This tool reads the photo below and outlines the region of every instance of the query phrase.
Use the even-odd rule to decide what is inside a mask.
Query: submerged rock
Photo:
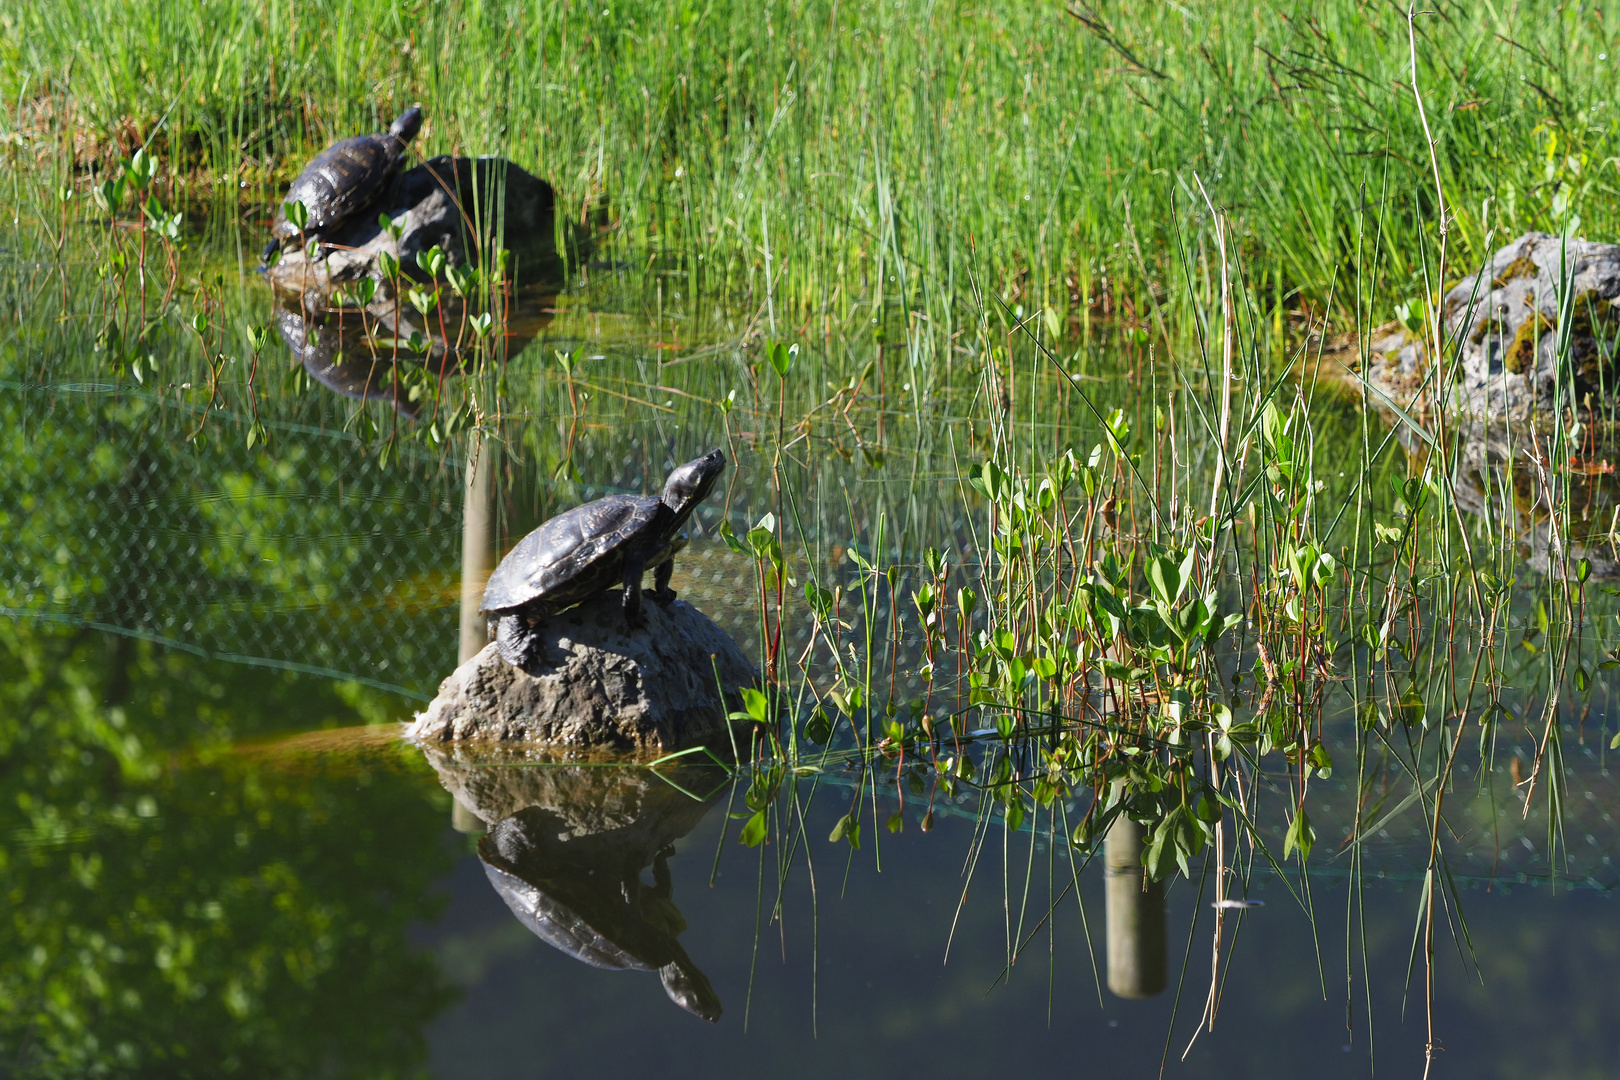
[[[1481,420],[1527,421],[1554,408],[1560,376],[1558,354],[1561,297],[1568,297],[1569,373],[1577,404],[1595,403],[1616,393],[1616,353],[1620,346],[1620,246],[1529,232],[1497,251],[1486,267],[1455,284],[1443,297],[1441,313],[1447,340],[1460,340],[1460,367],[1454,383],[1440,389],[1439,399],[1449,413]],[[1403,328],[1391,326],[1374,336],[1366,376],[1368,383],[1402,406],[1432,406],[1437,382],[1423,340]]]
[[[440,156],[399,174],[371,207],[324,233],[314,260],[294,243],[267,273],[276,289],[299,295],[320,293],[370,277],[386,285],[379,258],[385,252],[397,258],[402,272],[420,282],[428,278],[417,262],[417,255],[439,246],[451,268],[481,262],[492,264],[491,249],[497,244],[513,252],[517,265],[508,269],[526,281],[559,275],[554,236],[554,192],[550,185],[505,159]],[[397,240],[379,224],[379,214],[406,221]]]
[[[563,746],[671,750],[701,745],[730,749],[726,713],[741,708],[740,689],[757,684],[758,674],[732,638],[689,604],[644,602],[645,629],[628,629],[616,590],[546,619],[538,631],[537,659],[520,671],[501,658],[493,642],[442,682],[437,697],[409,728],[410,736],[426,744],[466,740],[521,741]]]

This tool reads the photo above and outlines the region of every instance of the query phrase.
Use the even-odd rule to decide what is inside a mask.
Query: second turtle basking
[[[422,109],[414,104],[395,120],[388,132],[351,137],[334,143],[309,162],[290,187],[272,225],[272,238],[262,254],[266,264],[278,249],[299,238],[317,239],[368,205],[390,180],[406,149],[422,125]],[[301,202],[307,216],[302,230],[286,217],[286,205]]]
[[[481,609],[493,622],[498,653],[509,663],[521,668],[532,662],[539,637],[534,631],[545,617],[622,585],[625,620],[632,626],[641,626],[641,578],[647,569],[655,570],[653,598],[668,604],[676,595],[669,586],[674,556],[687,542],[680,532],[699,503],[709,495],[726,465],[725,455],[718,448],[676,469],[669,475],[661,496],[612,495],[566,511],[525,536],[500,563],[487,583]]]

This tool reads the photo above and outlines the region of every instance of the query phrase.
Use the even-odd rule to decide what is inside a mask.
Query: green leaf
[[[738,540],[728,521],[722,520],[718,528],[718,532],[723,541],[735,552],[747,555],[752,553]]]
[[[408,291],[408,297],[412,305],[424,316],[437,304],[439,297],[437,290],[423,290],[411,287]]]
[[[798,354],[799,348],[797,344],[790,346],[780,342],[774,342],[767,345],[766,351],[768,362],[781,378],[785,379],[793,364]]]
[[[1290,824],[1284,839],[1283,858],[1288,858],[1293,849],[1297,847],[1300,851],[1302,861],[1308,858],[1316,839],[1315,829],[1310,825],[1307,813],[1301,807]]]
[[[855,850],[860,850],[860,825],[855,815],[851,813],[839,819],[829,835],[829,842],[836,842],[846,839]]]
[[[824,709],[817,707],[812,713],[805,725],[804,732],[806,739],[817,745],[824,745],[830,741],[833,731],[833,726],[830,718]]]
[[[1144,668],[1132,668],[1125,664],[1104,658],[1102,665],[1106,674],[1110,677],[1126,683],[1132,683],[1146,673]]]
[[[1397,710],[1401,721],[1408,727],[1423,723],[1426,707],[1424,700],[1414,687],[1409,687],[1402,695],[1398,701]]]
[[[418,267],[432,277],[437,277],[445,262],[445,256],[440,246],[434,245],[428,249],[417,253],[416,258]]]
[[[1026,818],[1026,812],[1021,795],[1013,788],[1014,794],[1007,806],[1006,815],[1006,824],[1009,831],[1018,832]]]
[[[830,591],[816,586],[814,582],[807,581],[804,586],[804,594],[813,614],[819,619],[825,620],[830,614],[833,600],[833,596]]]
[[[766,811],[761,809],[750,816],[740,833],[738,839],[741,844],[750,847],[756,847],[764,841],[767,832],[766,819]]]
[[[752,688],[744,688],[742,694],[745,708],[748,716],[757,722],[763,724],[768,722],[770,705],[768,697],[762,691]]]
[[[1170,557],[1160,556],[1149,561],[1147,568],[1147,578],[1156,598],[1166,606],[1173,605],[1180,592],[1180,579],[1176,563]]]
[[[134,182],[138,188],[145,188],[155,176],[155,162],[143,147],[136,150],[126,169],[128,175]]]
[[[773,513],[766,513],[747,535],[749,553],[758,559],[770,558],[775,562],[781,548],[774,534],[776,520]]]
[[[294,200],[283,204],[283,209],[288,222],[301,231],[305,229],[308,219],[308,209],[301,200]]]

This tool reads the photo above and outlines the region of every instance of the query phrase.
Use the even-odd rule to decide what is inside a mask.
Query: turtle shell
[[[626,970],[656,970],[660,965],[641,958],[592,925],[589,919],[533,883],[527,881],[498,864],[498,860],[480,844],[480,851],[486,874],[492,886],[523,925],[543,941],[574,959],[599,968]]]
[[[659,518],[661,499],[650,496],[613,495],[573,508],[551,519],[522,539],[503,559],[487,583],[480,610],[489,613],[514,610],[542,600],[565,603],[586,599],[619,583],[622,550],[627,543],[645,533]]]
[[[351,137],[332,144],[313,159],[293,182],[283,199],[283,203],[302,202],[307,210],[306,231],[313,232],[331,228],[366,205],[381,189],[404,150],[404,143],[389,133]],[[279,239],[290,239],[298,236],[298,229],[285,217],[285,209],[278,207],[271,233]]]
[[[569,838],[564,823],[548,808],[532,806],[494,824],[478,842],[477,851],[491,885],[521,923],[544,942],[578,961],[604,969],[656,971],[669,997],[683,1009],[712,1022],[719,1019],[723,1007],[705,975],[695,966],[677,939],[687,925],[670,899],[667,862],[619,831]],[[645,885],[639,874],[652,856],[655,885]]]

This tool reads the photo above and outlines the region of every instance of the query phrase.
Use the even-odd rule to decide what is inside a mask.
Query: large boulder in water
[[[1460,365],[1455,381],[1440,389],[1439,402],[1449,413],[1478,420],[1522,422],[1550,414],[1561,378],[1573,384],[1576,404],[1600,404],[1601,397],[1615,395],[1620,337],[1620,246],[1529,232],[1498,250],[1485,267],[1455,284],[1444,295],[1441,314],[1448,341],[1460,341]],[[1366,380],[1399,405],[1435,406],[1436,378],[1423,340],[1401,328],[1389,327],[1373,339]],[[1569,371],[1561,374],[1558,350],[1561,299],[1566,301]]]
[[[521,282],[561,276],[554,235],[554,192],[550,185],[506,159],[439,156],[399,174],[375,203],[326,233],[313,261],[294,243],[268,272],[271,282],[278,290],[295,294],[322,293],[366,277],[385,282],[379,260],[384,251],[398,259],[402,272],[418,280],[426,279],[416,256],[438,245],[452,268],[479,262],[492,263],[489,250],[497,244],[513,252],[516,265],[511,268]],[[406,220],[397,241],[378,221],[380,213]]]
[[[625,624],[619,592],[610,592],[546,619],[538,630],[542,645],[536,660],[523,671],[503,661],[492,642],[442,682],[437,697],[409,728],[409,735],[424,744],[469,740],[542,743],[547,745],[669,751],[699,745],[730,749],[727,714],[742,707],[740,689],[758,684],[758,673],[732,638],[696,609],[679,600],[666,606],[649,599],[642,604],[647,626],[632,630]]]

